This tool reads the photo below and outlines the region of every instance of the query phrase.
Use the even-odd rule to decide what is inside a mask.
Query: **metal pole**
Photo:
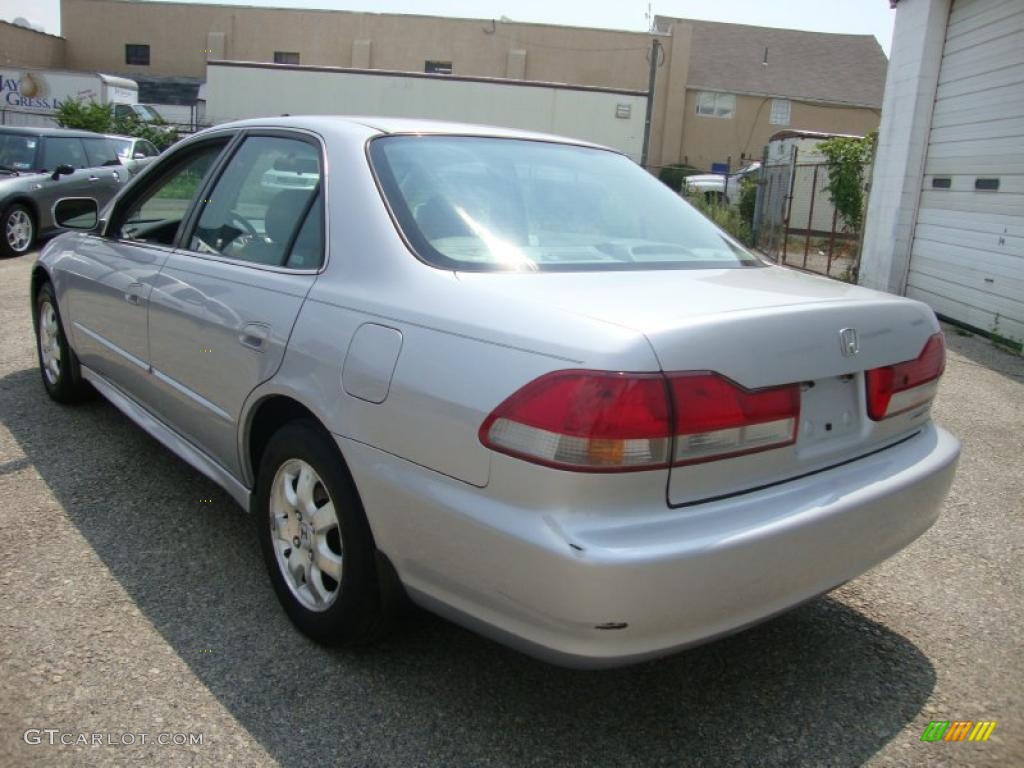
[[[788,203],[784,220],[784,233],[782,253],[782,263],[785,264],[787,255],[790,217],[792,212],[793,190],[795,184],[795,180],[797,165],[798,149],[795,145],[792,149],[790,179],[787,194]]]
[[[759,238],[762,219],[767,202],[766,183],[765,185],[767,165],[767,147],[765,147],[762,154],[761,167],[758,172],[757,187],[758,187],[755,205],[754,219],[752,223],[752,237],[755,244],[759,244]]]
[[[805,243],[802,268],[806,270],[811,234],[813,227],[813,216],[815,199],[817,192],[817,178],[819,165],[815,164],[814,166],[809,207],[807,230],[805,237]]]
[[[641,158],[641,167],[647,168],[648,160],[655,92],[655,85],[658,63],[658,58],[660,47],[660,41],[653,37],[650,58],[649,79],[642,153]]]
[[[830,276],[830,271],[833,258],[837,219],[838,210],[833,204],[833,213],[830,234],[829,244],[828,259],[826,271],[826,275]]]

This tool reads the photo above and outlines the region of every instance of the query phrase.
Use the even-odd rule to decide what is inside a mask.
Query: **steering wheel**
[[[235,210],[231,210],[229,213],[229,220],[231,224],[240,224],[243,231],[248,234],[254,237],[260,237],[260,233],[255,229],[251,223]]]

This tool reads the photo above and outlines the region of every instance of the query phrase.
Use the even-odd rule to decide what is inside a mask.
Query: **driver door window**
[[[224,146],[223,141],[201,148],[182,159],[167,172],[160,174],[156,181],[131,203],[121,219],[115,235],[118,239],[159,244],[169,246],[173,245],[177,231],[203,184],[204,180]]]
[[[299,268],[317,268],[322,260],[322,212],[320,157],[317,146],[302,140],[275,136],[253,136],[246,139],[230,161],[212,191],[189,241],[190,250],[258,264]]]

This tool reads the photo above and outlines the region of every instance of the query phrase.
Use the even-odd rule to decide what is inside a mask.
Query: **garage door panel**
[[[1020,303],[1009,298],[960,284],[954,280],[941,279],[921,272],[915,269],[911,271],[908,285],[938,295],[942,295],[960,303],[978,308],[1014,321],[1024,325],[1024,315],[1021,311],[1022,307]]]
[[[963,264],[952,264],[947,261],[929,258],[916,252],[912,274],[912,282],[920,285],[920,281],[913,279],[913,275],[921,275],[945,281],[980,293],[993,295],[1013,302],[1018,297],[1024,294],[1024,280],[1019,279],[1020,271],[1017,278],[995,273],[989,269],[976,269]]]
[[[941,83],[938,87],[936,93],[936,99],[939,100],[961,95],[973,93],[988,89],[993,89],[998,87],[1019,85],[1024,82],[1024,72],[1020,71],[1019,67],[1007,67],[988,73],[983,73],[972,77],[960,78]]]
[[[1024,174],[1024,155],[1009,157],[1004,154],[977,155],[970,158],[970,172],[977,176],[986,176],[1008,174]],[[959,174],[964,171],[964,158],[954,156],[937,158],[929,156],[926,162],[925,173],[931,175],[946,175]]]
[[[1000,69],[1024,64],[1024,33],[1015,33],[994,40],[989,43],[972,46],[954,53],[944,56],[943,65],[940,71],[939,84],[949,82],[991,72]]]
[[[951,9],[947,31],[947,39],[955,39],[958,35],[968,34],[973,30],[1011,17],[1020,12],[1019,0],[976,0],[972,2],[968,0],[957,0]]]
[[[1017,117],[1024,115],[1024,86],[1013,85],[966,94],[937,101],[933,109],[932,128],[936,128],[976,123],[979,119],[993,120]]]
[[[1012,215],[1024,211],[1024,195],[1018,194],[1002,193],[951,192],[944,190],[938,191],[923,191],[921,197],[921,207],[934,208],[946,208],[969,212],[1005,214]]]
[[[1024,219],[1020,216],[996,214],[981,214],[943,209],[920,209],[918,217],[918,223],[932,224],[949,227],[955,227],[970,232],[991,233],[999,235],[1010,235],[1014,237],[1024,237]]]
[[[941,143],[950,141],[978,139],[1020,137],[1024,136],[1024,116],[1016,117],[1008,117],[999,119],[986,113],[983,117],[977,114],[975,120],[968,123],[943,127],[933,125],[930,143]],[[1024,150],[1024,139],[1019,140]]]
[[[981,44],[990,43],[1010,35],[1024,31],[1024,15],[1009,5],[1004,7],[1006,15],[980,27],[973,28],[947,37],[944,50],[946,54],[952,54]]]
[[[962,302],[940,293],[935,293],[908,285],[907,296],[927,303],[940,315],[972,326],[990,333],[996,326],[996,316],[991,311]],[[1017,340],[1024,339],[1024,323],[1011,318],[1000,316],[998,323],[999,332],[1004,336]]]
[[[1001,233],[977,232],[947,226],[923,223],[919,221],[915,234],[914,253],[918,251],[918,241],[928,245],[929,249],[925,251],[928,255],[935,256],[938,248],[969,263],[982,259],[996,263],[1001,263],[1012,273],[1024,278],[1024,237],[1016,237]]]
[[[978,156],[982,157],[1003,154],[1012,156],[1012,153],[1019,153],[1024,152],[1024,137],[1002,137],[959,141],[946,141],[930,143],[928,152],[930,156],[934,156],[938,158],[947,157],[970,158]],[[964,166],[964,172],[969,171],[969,166]]]

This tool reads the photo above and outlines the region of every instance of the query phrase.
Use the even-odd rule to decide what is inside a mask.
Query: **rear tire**
[[[0,218],[0,256],[7,257],[14,257],[23,255],[29,252],[35,243],[36,237],[36,223],[32,212],[24,204],[16,203],[7,207]]]
[[[286,425],[270,438],[262,456],[251,511],[273,588],[290,620],[309,638],[326,645],[364,645],[379,639],[388,630],[395,610],[380,587],[381,579],[377,569],[377,552],[359,495],[336,446],[320,425],[306,418]]]
[[[38,362],[44,386],[48,394],[54,401],[64,404],[79,402],[90,397],[94,390],[82,379],[79,361],[68,343],[62,323],[56,298],[51,284],[45,281],[36,295],[34,318]]]

